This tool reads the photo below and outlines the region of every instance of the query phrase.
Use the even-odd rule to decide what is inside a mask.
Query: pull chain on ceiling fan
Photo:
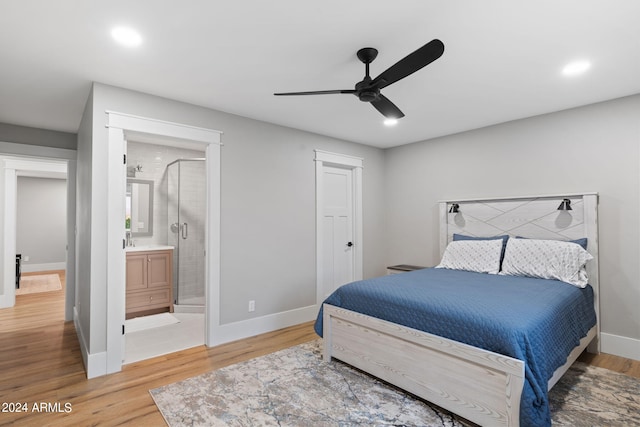
[[[369,67],[379,52],[374,48],[368,47],[358,50],[357,56],[365,65],[365,76],[362,81],[358,82],[353,89],[297,92],[273,93],[277,96],[314,95],[337,94],[352,94],[357,96],[361,101],[370,103],[377,110],[388,119],[397,119],[404,117],[404,113],[392,102],[379,92],[384,88],[412,74],[439,58],[444,53],[444,45],[439,39],[434,39],[397,62],[374,79],[370,78]]]

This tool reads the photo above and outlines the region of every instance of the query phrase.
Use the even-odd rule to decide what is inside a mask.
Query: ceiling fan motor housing
[[[371,86],[372,79],[368,76],[366,76],[365,79],[355,85],[355,89],[356,91],[355,95],[358,96],[359,100],[363,102],[371,102],[379,99],[380,95],[380,90],[374,86]]]

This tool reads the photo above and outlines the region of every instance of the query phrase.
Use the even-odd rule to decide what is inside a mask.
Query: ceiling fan
[[[308,95],[341,94],[352,94],[357,96],[361,101],[369,103],[388,119],[397,119],[404,117],[404,113],[393,103],[379,92],[384,88],[404,78],[417,71],[439,58],[444,53],[444,45],[439,39],[434,39],[397,62],[374,79],[369,76],[369,65],[377,57],[378,51],[374,48],[368,47],[360,49],[357,53],[359,60],[365,64],[365,78],[356,84],[354,89],[297,92],[273,93],[277,96]]]

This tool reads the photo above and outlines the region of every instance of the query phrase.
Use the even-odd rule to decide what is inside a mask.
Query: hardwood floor
[[[316,338],[311,322],[301,325],[213,348],[199,347],[127,365],[117,374],[87,380],[73,322],[64,322],[64,290],[52,292],[17,296],[15,308],[0,309],[0,403],[27,403],[28,412],[0,412],[0,425],[33,426],[80,426],[105,425],[162,426],[166,424],[149,395],[148,390],[308,341]],[[33,405],[42,403],[60,404],[60,412],[39,413],[32,410]],[[72,411],[64,413],[67,402]]]
[[[15,308],[0,309],[0,405],[0,425],[31,426],[82,426],[107,425],[162,426],[164,421],[149,394],[148,390],[308,341],[316,338],[311,322],[213,348],[199,347],[124,366],[122,372],[88,380],[85,374],[73,322],[64,322],[64,290],[52,292],[17,296]],[[590,364],[610,369],[640,378],[640,362],[609,355],[582,355],[580,360]],[[7,405],[27,403],[27,412],[5,412],[16,407]],[[34,404],[39,408],[41,403],[48,404],[48,412],[34,412]],[[64,272],[57,272],[62,275],[61,280],[64,284]]]

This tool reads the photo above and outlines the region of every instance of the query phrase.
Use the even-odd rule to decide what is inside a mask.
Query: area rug
[[[16,295],[20,295],[54,291],[62,289],[61,283],[58,274],[44,274],[40,275],[35,275],[21,276],[20,281],[20,287],[15,292]]]
[[[161,313],[159,314],[137,317],[125,320],[125,332],[128,333],[138,332],[154,328],[175,324],[181,322],[177,318],[170,313]]]
[[[214,371],[149,391],[169,427],[188,426],[381,426],[386,425],[455,427],[472,425],[471,423],[339,362],[325,363],[321,358],[320,341],[314,341]],[[553,425],[582,426],[640,426],[640,380],[599,368],[576,363],[552,390],[550,394]]]

